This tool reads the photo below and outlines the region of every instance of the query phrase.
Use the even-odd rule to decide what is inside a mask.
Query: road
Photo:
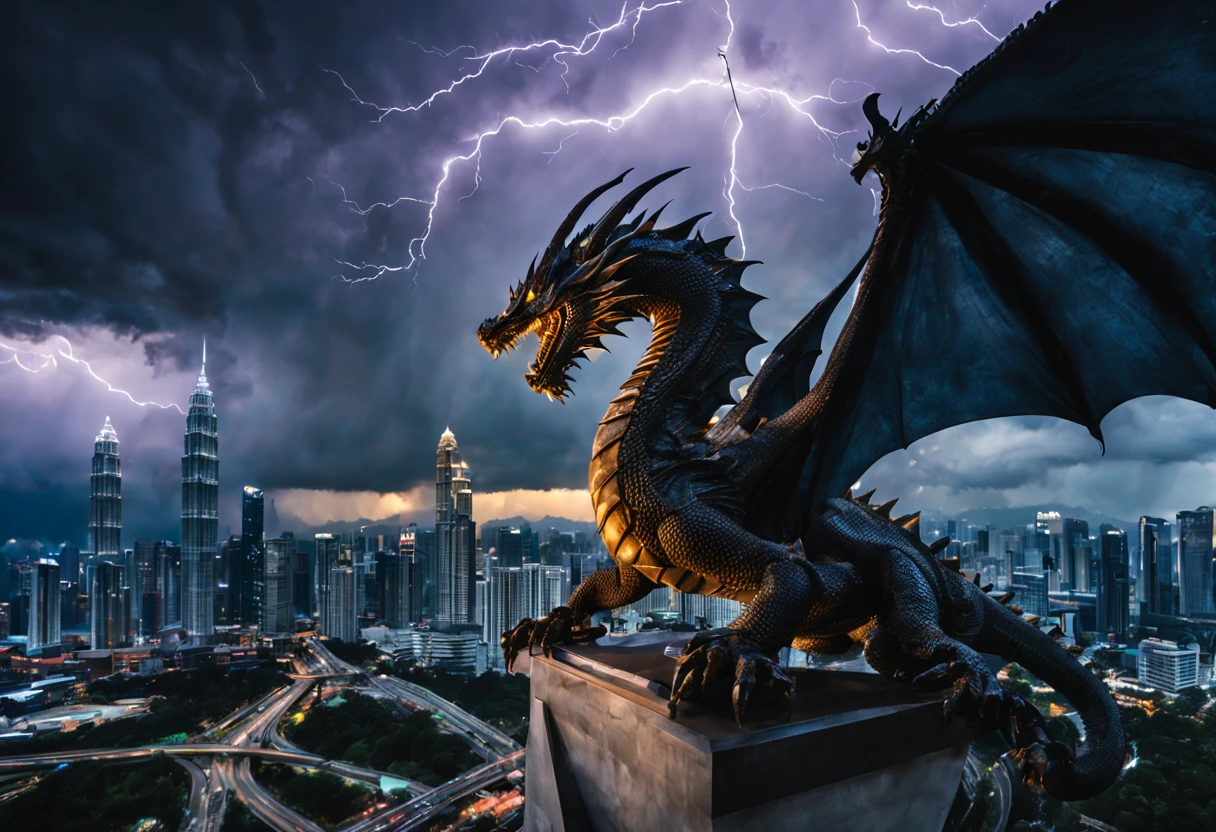
[[[191,779],[191,789],[188,805],[180,827],[181,832],[187,832],[187,830],[202,829],[204,824],[208,779],[206,773],[193,762],[184,758],[180,758],[175,761],[186,770]]]
[[[423,687],[395,677],[369,677],[371,684],[410,707],[426,709],[440,714],[455,731],[466,735],[474,740],[474,745],[488,760],[496,760],[519,750],[520,746],[504,733]],[[357,668],[338,659],[319,640],[309,639],[307,644],[324,666],[332,672],[349,675],[362,672]]]

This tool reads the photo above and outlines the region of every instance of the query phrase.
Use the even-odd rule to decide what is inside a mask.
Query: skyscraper
[[[326,609],[327,616],[325,634],[330,637],[355,642],[357,633],[355,605],[356,601],[355,582],[355,570],[348,564],[344,563],[331,569],[329,596]]]
[[[122,585],[122,566],[117,563],[106,561],[97,564],[91,571],[90,594],[90,624],[91,646],[95,649],[109,649],[121,646],[128,641],[125,629],[128,617]]]
[[[108,558],[117,558],[121,556],[121,465],[119,455],[119,441],[108,416],[96,439],[90,481],[90,506],[89,529],[90,544],[93,554]],[[78,580],[74,577],[64,577],[69,580]]]
[[[231,605],[235,614],[230,624],[258,625],[262,620],[261,609],[264,598],[265,565],[264,560],[264,492],[254,487],[246,485],[242,491],[242,522],[241,551],[234,574],[237,601]]]
[[[281,633],[293,631],[292,598],[292,558],[294,551],[294,540],[278,537],[265,541],[264,550],[264,593],[261,605],[261,629],[267,633]]]
[[[159,602],[158,627],[164,627],[181,623],[181,547],[170,541],[161,541],[156,544],[157,588]]]
[[[160,599],[158,589],[157,558],[158,543],[136,539],[134,551],[134,563],[136,574],[131,584],[132,588],[131,600],[135,608],[132,617],[139,622],[137,634],[143,636],[153,636],[159,626],[160,616]]]
[[[43,558],[34,563],[30,573],[31,583],[27,637],[27,646],[30,650],[60,643],[61,639],[60,591],[59,566],[55,560]]]
[[[524,561],[524,537],[520,528],[510,527],[500,527],[497,531],[497,537],[496,548],[499,567],[505,567],[522,566]],[[529,533],[529,549],[531,535]]]
[[[218,429],[214,398],[205,375],[205,347],[204,343],[203,363],[195,390],[191,396],[184,443],[185,451],[182,461],[182,590],[181,600],[182,625],[190,639],[203,642],[212,636],[214,628],[214,567],[218,530]]]
[[[1095,577],[1097,600],[1096,615],[1098,632],[1104,634],[1114,634],[1117,641],[1125,641],[1128,633],[1129,617],[1129,565],[1127,537],[1124,531],[1108,524],[1101,524],[1098,544],[1100,555],[1100,574]]]
[[[436,486],[436,624],[441,629],[470,622],[475,603],[475,527],[472,520],[472,499],[471,480],[468,465],[462,461],[454,434],[448,428],[442,435],[437,451]]]
[[[1178,557],[1180,614],[1187,615],[1216,613],[1216,599],[1214,595],[1213,555],[1216,551],[1216,529],[1214,525],[1215,511],[1207,506],[1202,506],[1194,511],[1185,511],[1177,513],[1178,537]]]
[[[1137,570],[1137,601],[1141,609],[1135,611],[1137,619],[1140,611],[1170,615],[1178,613],[1171,554],[1172,540],[1170,524],[1162,518],[1142,516],[1139,521],[1139,547]]]
[[[315,619],[316,629],[325,635],[329,620],[328,616],[332,571],[339,563],[340,542],[333,534],[321,533],[314,536],[314,566],[313,573],[314,579]]]

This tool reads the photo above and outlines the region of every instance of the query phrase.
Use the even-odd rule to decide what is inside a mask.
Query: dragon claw
[[[606,633],[606,628],[601,626],[578,628],[570,608],[560,605],[541,619],[523,618],[513,630],[503,633],[500,642],[508,672],[512,670],[515,660],[526,646],[529,655],[534,655],[534,648],[538,647],[546,657],[551,656],[553,647],[558,644],[583,644],[597,639]]]
[[[787,703],[792,717],[796,681],[772,658],[747,641],[735,630],[723,629],[700,633],[690,641],[678,662],[668,707],[670,716],[676,718],[679,702],[703,699],[715,682],[728,681],[733,667],[733,684],[730,697],[735,721],[741,726],[748,704],[758,687],[764,687],[774,692]]]

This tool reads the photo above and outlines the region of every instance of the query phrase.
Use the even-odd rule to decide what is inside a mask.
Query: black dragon
[[[874,94],[862,106],[873,130],[851,172],[858,182],[872,170],[883,184],[880,218],[872,243],[853,271],[777,345],[736,404],[730,394],[731,380],[748,375],[744,355],[761,341],[748,321],[757,297],[740,283],[748,264],[724,255],[730,237],[706,242],[694,230],[700,217],[659,229],[659,212],[628,218],[644,194],[678,171],[658,175],[621,198],[596,222],[576,231],[582,213],[624,175],[592,191],[572,208],[501,314],[480,326],[480,343],[496,357],[530,332],[539,335],[539,351],[525,378],[534,390],[559,399],[569,392],[571,366],[628,318],[649,319],[654,327],[650,347],[599,423],[588,482],[602,538],[617,565],[585,578],[565,605],[502,636],[508,663],[523,649],[597,637],[590,614],[635,602],[660,585],[741,600],[747,607],[730,628],[697,634],[679,662],[671,694],[671,712],[721,679],[729,680],[738,720],[758,685],[792,698],[792,681],[775,659],[783,646],[830,654],[861,641],[867,661],[882,674],[926,688],[953,688],[946,713],[963,710],[983,728],[1002,727],[1029,783],[1062,800],[1090,797],[1114,782],[1126,758],[1117,706],[1103,684],[1054,641],[943,563],[919,538],[916,515],[891,519],[890,505],[842,494],[878,458],[940,430],[974,420],[1035,413],[1079,422],[1101,441],[1100,421],[1117,405],[1142,395],[1169,394],[1216,406],[1216,2],[1064,0],[1019,28],[947,93],[899,125],[882,118]],[[1075,750],[1051,740],[1036,708],[1000,686],[980,653],[1018,662],[1066,695],[1084,720],[1085,741]],[[810,385],[828,319],[856,282],[856,300],[817,380]]]

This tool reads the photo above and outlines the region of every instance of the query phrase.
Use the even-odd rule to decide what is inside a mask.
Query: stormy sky
[[[1037,0],[938,0],[939,11],[905,0],[701,1],[615,2],[241,2],[226,3],[8,3],[0,11],[4,175],[0,184],[0,537],[84,540],[92,439],[108,414],[120,436],[124,474],[125,538],[178,537],[183,416],[129,399],[184,406],[199,369],[203,338],[220,417],[221,524],[239,525],[238,489],[252,483],[275,497],[284,525],[388,517],[429,521],[434,445],[449,425],[474,471],[477,518],[590,514],[584,487],[591,437],[608,398],[643,351],[645,328],[577,375],[576,396],[563,407],[531,393],[521,378],[536,343],[493,363],[473,337],[478,322],[496,313],[568,207],[591,187],[632,166],[638,177],[681,165],[692,166],[650,199],[674,219],[712,209],[706,237],[742,232],[748,256],[765,261],[748,272],[747,285],[768,298],[752,316],[762,336],[778,339],[860,255],[874,228],[874,195],[848,178],[846,163],[864,125],[858,101],[876,89],[889,116],[943,94],[956,76],[1041,5]],[[948,510],[1056,502],[1120,517],[1174,512],[1216,499],[1216,418],[1202,405],[1162,399],[1129,403],[1107,418],[1105,458],[1083,428],[1043,419],[1004,420],[954,429],[881,461],[864,479],[916,506]],[[738,117],[718,51],[725,45],[738,97]]]

